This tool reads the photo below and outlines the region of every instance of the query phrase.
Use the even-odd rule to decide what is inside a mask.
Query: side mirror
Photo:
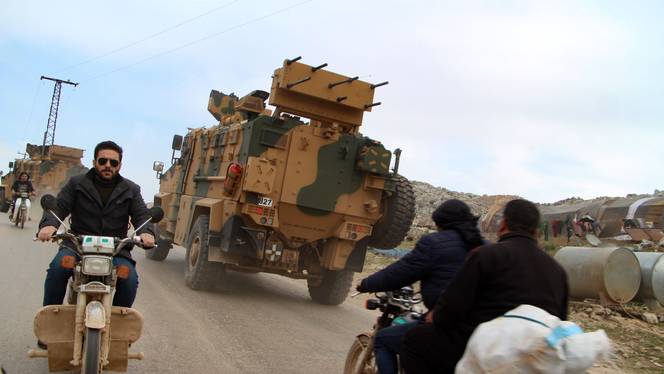
[[[156,206],[149,209],[149,213],[151,217],[151,222],[153,223],[157,223],[161,221],[163,219],[164,213],[163,209],[160,207],[156,207]]]
[[[181,150],[183,141],[183,137],[180,135],[174,135],[173,137],[172,146],[172,150]]]
[[[47,210],[55,210],[57,207],[57,200],[54,196],[49,194],[46,194],[41,197],[40,202],[42,209],[46,211]]]
[[[9,162],[8,167],[9,165],[9,167],[11,170],[14,166],[14,162]]]
[[[160,161],[154,161],[153,166],[153,171],[157,171],[155,172],[160,173],[163,171],[164,167],[164,163]]]

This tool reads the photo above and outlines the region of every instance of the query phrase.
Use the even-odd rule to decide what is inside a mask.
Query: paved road
[[[131,348],[145,352],[145,361],[130,361],[129,372],[146,373],[341,373],[346,352],[356,333],[371,326],[374,315],[350,301],[336,307],[322,306],[309,301],[305,282],[272,275],[231,273],[224,290],[216,292],[194,291],[186,287],[183,280],[184,250],[176,247],[165,262],[159,263],[147,260],[139,249],[134,251],[140,278],[138,298],[134,306],[144,314],[146,321],[142,338]],[[41,304],[45,271],[57,248],[54,244],[32,243],[31,238],[36,230],[36,221],[29,222],[24,231],[9,225],[6,215],[0,214],[0,317],[0,364],[10,373],[47,373],[46,359],[28,359],[26,353],[35,343],[31,320]]]

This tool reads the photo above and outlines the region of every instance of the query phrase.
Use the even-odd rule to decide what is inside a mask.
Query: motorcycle
[[[29,193],[25,192],[21,192],[18,196],[15,204],[17,205],[14,209],[13,223],[17,226],[20,226],[23,230],[26,220],[28,219],[28,215],[30,204]]]
[[[369,310],[378,310],[382,312],[373,326],[372,331],[359,334],[351,346],[347,354],[344,369],[344,374],[374,374],[378,373],[374,355],[374,340],[377,332],[386,327],[421,320],[424,314],[414,310],[414,306],[422,302],[421,297],[416,297],[412,287],[407,286],[395,291],[380,293],[375,293],[376,298],[367,300],[364,307]],[[400,373],[404,372],[400,367]]]
[[[117,278],[117,270],[113,265],[113,257],[125,247],[131,245],[142,246],[140,237],[133,235],[124,238],[84,235],[75,235],[53,212],[57,200],[51,195],[45,195],[41,200],[42,208],[55,216],[66,231],[54,234],[52,241],[73,243],[74,249],[79,256],[66,256],[75,273],[68,284],[69,305],[48,305],[39,310],[34,320],[34,331],[39,341],[47,344],[47,349],[32,349],[27,353],[30,358],[40,357],[48,359],[49,372],[79,370],[84,374],[97,374],[103,371],[126,371],[129,358],[141,360],[145,357],[142,352],[130,353],[129,346],[141,337],[143,322],[143,317],[137,309],[112,306]],[[151,218],[134,230],[134,234],[149,222],[158,223],[163,217],[163,210],[157,206],[150,209]]]

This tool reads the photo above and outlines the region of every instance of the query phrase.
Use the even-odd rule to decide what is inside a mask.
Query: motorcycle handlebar
[[[139,236],[135,236],[129,237],[123,239],[118,237],[113,237],[115,251],[114,249],[113,253],[113,257],[129,242],[141,248],[148,250],[148,249],[157,248],[157,244],[151,247],[145,247],[142,240]],[[80,253],[84,252],[82,251],[81,244],[85,235],[76,235],[69,232],[62,233],[57,233],[51,236],[51,241],[56,242],[58,241],[69,240],[73,241],[76,245],[75,250]],[[38,240],[36,237],[32,240],[34,241]]]

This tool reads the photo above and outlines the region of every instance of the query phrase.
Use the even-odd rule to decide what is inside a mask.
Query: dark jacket
[[[58,194],[56,214],[62,219],[71,214],[71,229],[74,233],[117,237],[122,238],[126,237],[130,220],[136,227],[151,218],[140,192],[140,187],[129,180],[118,175],[117,183],[105,205],[103,205],[100,195],[94,185],[95,170],[91,169],[88,173],[70,178],[68,182]],[[49,213],[45,212],[39,225],[40,229],[45,226],[52,226],[57,227],[61,224]],[[146,224],[139,233],[148,233],[155,235],[151,224]],[[126,257],[131,257],[128,250],[123,250],[119,253]]]
[[[18,180],[13,183],[11,190],[18,193],[25,192],[31,193],[35,191],[34,190],[31,180],[30,182],[29,180],[24,182]]]
[[[436,329],[444,340],[444,349],[448,352],[445,357],[457,361],[461,358],[471,334],[479,324],[493,319],[522,304],[528,304],[541,308],[563,320],[567,318],[568,298],[568,286],[566,272],[555,260],[538,247],[536,240],[527,234],[517,233],[510,233],[501,237],[498,243],[483,246],[471,251],[458,275],[441,296],[435,308],[433,318]]]
[[[363,280],[359,289],[365,292],[393,291],[405,286],[410,285],[419,280],[421,284],[423,302],[428,309],[432,309],[441,293],[448,285],[461,267],[468,252],[466,245],[457,231],[453,230],[444,230],[421,237],[414,249],[398,261]]]

